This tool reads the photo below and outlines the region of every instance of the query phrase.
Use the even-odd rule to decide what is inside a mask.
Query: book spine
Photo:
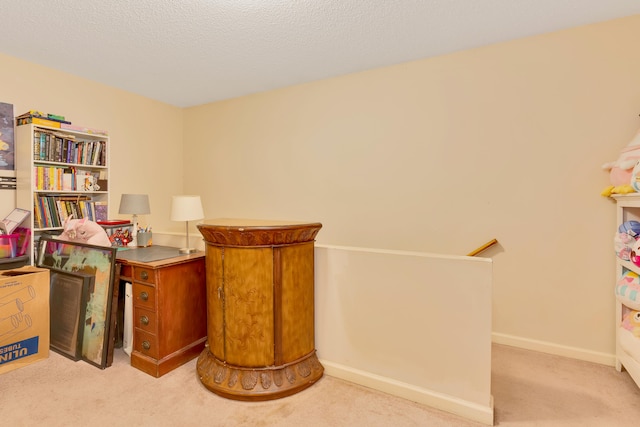
[[[35,160],[39,160],[40,150],[40,132],[36,130],[35,132],[34,130],[33,152],[33,159]]]
[[[41,209],[40,208],[37,194],[34,193],[34,217],[35,227],[38,228],[42,228],[43,226],[41,213]]]

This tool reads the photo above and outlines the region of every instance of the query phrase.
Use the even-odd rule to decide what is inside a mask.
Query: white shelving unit
[[[44,232],[59,234],[62,230],[63,218],[52,218],[57,212],[52,212],[47,221],[38,221],[38,217],[35,213],[35,204],[41,200],[51,202],[65,199],[70,201],[70,205],[77,204],[81,199],[83,208],[94,206],[96,201],[108,207],[109,201],[108,183],[109,179],[109,137],[105,135],[81,132],[40,125],[28,124],[16,126],[16,178],[17,184],[16,207],[31,211],[28,226],[31,232],[28,252],[31,264],[34,264],[33,253],[40,235]],[[41,150],[41,138],[42,134],[61,138],[61,143],[55,142],[50,151]],[[80,175],[96,177],[102,187],[97,191],[87,190],[85,186],[90,180],[75,178]],[[79,144],[70,143],[65,141],[74,141]],[[43,179],[47,181],[43,186]],[[48,178],[43,178],[48,173]]]
[[[616,298],[616,369],[620,372],[624,368],[630,375],[639,387],[640,385],[640,337],[634,336],[632,332],[622,327],[623,318],[631,309],[621,302],[619,298]],[[640,193],[633,193],[624,195],[614,195],[617,204],[616,227],[627,221],[640,221]],[[633,263],[616,257],[616,283],[628,270],[640,275],[640,268]]]

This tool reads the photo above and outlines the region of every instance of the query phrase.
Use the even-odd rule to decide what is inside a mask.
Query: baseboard
[[[434,392],[426,389],[377,375],[325,360],[320,360],[325,369],[325,374],[396,396],[447,412],[488,425],[493,425],[494,419],[493,396],[488,406],[485,406],[443,394]]]
[[[492,332],[492,342],[495,343],[556,355],[592,362],[609,366],[615,366],[616,360],[615,354],[604,353],[587,350],[580,348],[561,345],[549,342],[530,339],[504,334]]]

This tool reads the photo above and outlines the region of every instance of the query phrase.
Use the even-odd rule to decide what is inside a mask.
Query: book
[[[20,119],[37,118],[60,122],[63,123],[71,124],[71,122],[65,120],[64,116],[52,114],[46,114],[42,112],[34,110],[30,110],[26,113],[24,113],[16,117],[16,119]]]
[[[15,118],[22,118],[31,116],[38,117],[46,117],[48,116],[44,113],[36,110],[29,110],[29,111],[18,116]]]
[[[29,124],[37,124],[50,127],[57,128],[61,128],[61,122],[56,121],[48,119],[37,117],[28,117],[24,118],[20,118],[16,119],[16,125],[19,126]]]
[[[106,201],[96,201],[95,204],[95,219],[99,224],[102,222],[107,221],[108,215],[108,206]]]
[[[62,190],[65,191],[72,191],[74,187],[73,186],[73,175],[72,173],[68,173],[64,172],[62,178]]]

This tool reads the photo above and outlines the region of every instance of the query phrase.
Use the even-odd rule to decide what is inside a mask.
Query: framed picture
[[[94,276],[93,292],[89,292],[89,297],[84,315],[81,359],[103,369],[107,367],[107,359],[109,348],[108,342],[111,325],[111,308],[114,289],[116,254],[117,248],[100,246],[64,241],[47,236],[41,236],[39,244],[36,265],[40,267],[49,268],[74,273],[82,273]]]
[[[14,171],[14,124],[13,105],[11,104],[0,102],[0,170]]]
[[[82,356],[82,347],[84,331],[84,323],[89,295],[94,291],[95,275],[78,272],[69,272],[51,268],[50,273],[50,348],[55,351],[74,360],[79,360]]]

